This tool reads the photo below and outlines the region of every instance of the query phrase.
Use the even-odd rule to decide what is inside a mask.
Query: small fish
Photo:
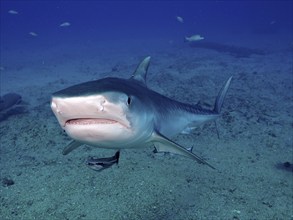
[[[30,35],[34,37],[37,37],[39,35],[37,33],[33,32],[29,32]]]
[[[63,23],[62,23],[58,26],[63,27],[67,27],[71,25],[69,22],[65,22]]]
[[[8,13],[11,14],[15,15],[19,13],[18,12],[14,10],[9,10]]]
[[[182,17],[178,16],[176,16],[177,21],[181,23],[184,23],[184,19]]]
[[[86,163],[89,167],[90,168],[97,171],[101,171],[112,166],[114,164],[119,162],[120,151],[117,151],[114,156],[106,158],[99,158],[89,157]]]
[[[189,37],[185,37],[185,41],[192,42],[202,40],[205,38],[199,35],[193,35]]]

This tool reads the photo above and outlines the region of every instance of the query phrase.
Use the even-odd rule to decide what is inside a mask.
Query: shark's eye
[[[128,96],[127,101],[127,105],[130,106],[131,102],[132,101],[130,96]]]

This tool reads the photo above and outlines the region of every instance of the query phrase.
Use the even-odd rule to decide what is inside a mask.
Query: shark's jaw
[[[60,125],[70,137],[77,141],[95,146],[110,148],[119,148],[119,143],[127,142],[127,140],[133,139],[135,132],[131,126],[131,122],[127,118],[126,110],[127,110],[123,104],[115,103],[109,101],[106,96],[100,95],[88,95],[90,96],[74,97],[53,97],[51,103],[51,107]]]

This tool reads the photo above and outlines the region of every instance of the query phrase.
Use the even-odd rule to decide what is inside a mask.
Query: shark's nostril
[[[103,105],[105,102],[105,100],[101,100],[98,106],[98,111],[103,111],[104,109],[104,105]]]
[[[104,110],[104,106],[103,105],[99,105],[98,108],[99,111],[103,111]]]

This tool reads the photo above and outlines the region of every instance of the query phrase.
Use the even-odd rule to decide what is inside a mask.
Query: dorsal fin
[[[146,85],[146,77],[150,61],[151,56],[149,56],[145,58],[144,59],[137,67],[135,71],[132,75],[130,79],[133,79],[138,81],[145,85]]]

